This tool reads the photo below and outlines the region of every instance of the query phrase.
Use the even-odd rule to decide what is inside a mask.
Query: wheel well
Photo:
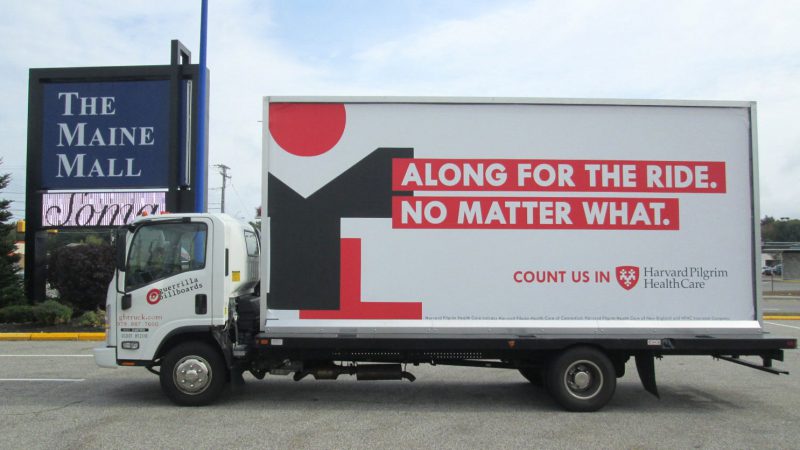
[[[218,351],[224,357],[218,344],[213,337],[209,329],[205,331],[191,331],[181,332],[168,337],[161,345],[157,351],[153,361],[157,362],[173,348],[182,343],[192,341],[204,342],[210,345]]]
[[[592,348],[601,352],[609,358],[613,364],[617,378],[621,378],[625,373],[625,367],[627,362],[631,357],[630,352],[610,350],[595,343],[576,343],[563,348],[556,352],[554,352],[552,358],[559,354],[576,347],[585,347]]]

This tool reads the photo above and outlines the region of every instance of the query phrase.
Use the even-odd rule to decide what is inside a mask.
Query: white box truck
[[[762,327],[759,284],[760,251],[754,102],[734,102],[412,98],[302,98],[265,98],[264,104],[262,205],[267,209],[259,230],[221,214],[172,214],[140,218],[119,232],[116,274],[108,290],[108,341],[95,351],[96,362],[103,367],[142,366],[158,374],[165,394],[180,406],[212,403],[228,382],[239,383],[247,370],[260,380],[267,374],[333,379],[346,374],[365,380],[414,379],[406,365],[431,364],[515,369],[533,383],[544,386],[564,409],[594,411],[609,402],[629,360],[633,359],[645,389],[657,396],[653,358],[672,355],[708,355],[778,374],[771,362],[783,359],[783,349],[796,348],[796,340],[770,336]]]

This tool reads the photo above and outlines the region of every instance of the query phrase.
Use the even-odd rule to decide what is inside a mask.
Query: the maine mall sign
[[[42,171],[42,188],[49,190],[136,188],[160,188],[168,186],[169,104],[169,80],[153,81],[127,81],[80,83],[49,83],[44,85]]]

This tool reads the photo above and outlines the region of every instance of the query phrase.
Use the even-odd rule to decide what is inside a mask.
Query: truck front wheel
[[[160,374],[160,382],[163,392],[175,403],[182,406],[200,406],[209,404],[218,398],[226,383],[226,367],[222,355],[208,344],[201,342],[186,342],[176,346],[169,351],[163,359]]]
[[[546,376],[546,385],[550,394],[561,406],[570,411],[582,412],[597,411],[609,402],[616,388],[616,375],[613,363],[603,352],[591,347],[574,347],[563,352],[550,363]]]

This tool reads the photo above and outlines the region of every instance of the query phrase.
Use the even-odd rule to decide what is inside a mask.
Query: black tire
[[[566,410],[577,412],[589,412],[599,410],[609,402],[615,392],[616,384],[616,372],[613,364],[606,354],[594,348],[588,347],[574,347],[564,351],[553,360],[549,365],[546,375],[547,388],[552,397]]]
[[[208,344],[201,342],[185,342],[171,349],[163,359],[160,372],[160,383],[163,391],[176,405],[187,406],[201,406],[213,403],[219,396],[226,385],[228,376],[224,358],[215,348]]]
[[[526,367],[524,368],[520,368],[519,371],[523,377],[527,379],[532,385],[539,387],[544,387],[545,382],[544,379],[545,377],[543,368],[536,368]]]

